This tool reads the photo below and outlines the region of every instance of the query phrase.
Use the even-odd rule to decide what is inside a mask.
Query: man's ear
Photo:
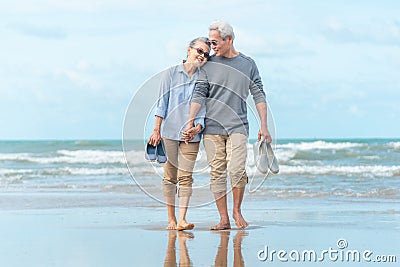
[[[230,35],[227,37],[229,42],[230,42],[231,45],[233,41],[232,35]]]

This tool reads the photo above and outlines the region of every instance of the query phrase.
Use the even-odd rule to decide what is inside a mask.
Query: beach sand
[[[0,204],[0,256],[1,266],[97,266],[174,266],[179,265],[198,266],[308,266],[327,264],[331,266],[341,265],[370,266],[398,266],[400,259],[400,204],[392,200],[366,200],[348,201],[344,199],[314,198],[269,199],[258,196],[246,195],[243,205],[243,214],[251,225],[244,230],[209,231],[208,227],[218,222],[218,214],[213,204],[189,209],[188,220],[196,225],[194,230],[182,232],[164,230],[166,223],[166,210],[161,204],[140,193],[135,194],[85,193],[33,193],[4,192]],[[371,251],[370,262],[355,262],[340,258],[341,253],[349,250]],[[296,250],[300,255],[306,250],[315,250],[317,257],[317,262],[299,258],[300,262],[295,262]],[[378,255],[388,256],[395,255],[397,263],[381,263],[373,262]],[[270,255],[272,250],[288,252],[279,259],[277,253]],[[324,259],[318,262],[324,250],[333,251],[331,257],[324,253]],[[229,198],[229,208],[233,204]],[[339,248],[343,244],[348,246]]]

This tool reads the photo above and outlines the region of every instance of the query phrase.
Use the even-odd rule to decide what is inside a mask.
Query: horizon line
[[[22,139],[0,139],[0,142],[11,141],[9,142],[16,141],[121,141],[121,142],[125,139],[119,138],[95,138],[91,139],[87,138],[58,138],[60,139],[52,138],[46,138],[28,139],[24,139],[20,138]],[[276,138],[273,140],[341,140],[370,139],[382,140],[385,139],[400,139],[400,137],[283,137],[281,138]],[[140,141],[144,139],[139,138],[137,139],[127,139],[127,141]],[[257,140],[257,138],[248,138],[248,140]]]

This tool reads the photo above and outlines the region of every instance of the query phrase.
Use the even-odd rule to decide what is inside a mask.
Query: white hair
[[[233,31],[233,27],[228,23],[225,21],[219,20],[211,23],[209,27],[209,30],[215,30],[219,31],[220,34],[222,39],[225,40],[228,36],[232,36],[232,41],[234,40],[235,36]]]

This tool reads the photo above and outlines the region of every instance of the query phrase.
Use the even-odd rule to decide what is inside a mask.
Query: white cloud
[[[19,22],[18,23],[14,22],[15,23],[10,23],[6,25],[6,29],[11,30],[24,35],[33,36],[40,38],[51,39],[63,39],[67,37],[67,34],[65,30],[61,28],[47,25],[37,25]]]
[[[357,104],[353,104],[348,107],[348,112],[353,115],[360,116],[364,113],[362,112]]]
[[[326,28],[321,32],[325,39],[332,41],[347,43],[362,43],[378,45],[400,45],[400,32],[395,21],[377,20],[378,19],[370,20],[366,20],[351,22],[345,22],[338,18],[330,18],[326,23]]]
[[[126,9],[136,9],[145,6],[145,2],[137,0],[117,0],[113,1],[107,0],[86,0],[82,1],[78,0],[63,1],[41,0],[30,1],[16,0],[4,0],[0,2],[0,13],[10,12],[11,13],[17,12],[20,13],[44,13],[58,11],[69,12],[73,11],[82,12],[89,12],[110,10],[123,8]]]
[[[393,4],[370,1],[271,1],[255,0],[248,3],[242,0],[232,5],[231,1],[206,1],[201,4],[182,0],[177,1],[87,0],[56,1],[50,0],[25,1],[21,0],[2,0],[0,4],[0,24],[3,25],[0,58],[0,103],[3,108],[17,117],[41,116],[42,133],[53,126],[55,116],[65,121],[81,121],[80,125],[68,124],[71,129],[69,133],[78,132],[86,125],[92,125],[93,129],[86,130],[98,136],[103,125],[97,113],[104,117],[121,118],[120,110],[124,110],[135,90],[154,74],[176,63],[185,57],[187,42],[200,35],[207,35],[209,24],[212,20],[222,18],[232,23],[236,33],[235,45],[238,50],[252,57],[257,62],[280,125],[280,131],[298,133],[291,128],[293,121],[278,116],[282,114],[291,119],[314,116],[322,121],[339,107],[342,118],[352,124],[352,117],[342,115],[352,113],[370,117],[372,112],[383,113],[385,105],[397,106],[400,62],[400,19]],[[330,129],[309,129],[312,134],[322,136]],[[115,125],[108,124],[109,128],[119,128],[121,124]],[[19,112],[18,107],[24,107],[25,113]]]

